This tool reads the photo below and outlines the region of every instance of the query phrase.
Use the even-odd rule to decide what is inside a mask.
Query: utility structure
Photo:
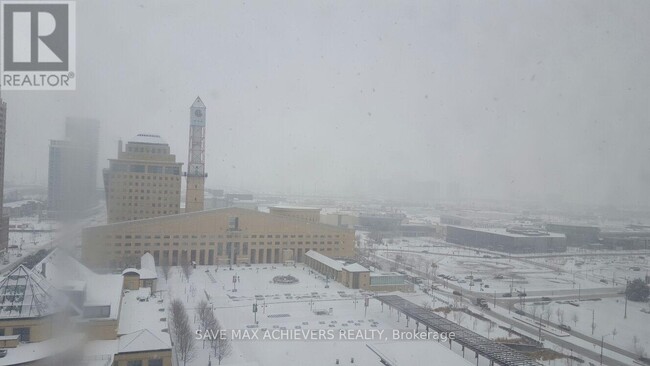
[[[197,97],[190,108],[190,126],[188,156],[188,166],[186,174],[186,199],[185,212],[189,212],[202,211],[204,207],[204,186],[207,175],[205,171],[205,134],[206,108],[200,97]]]

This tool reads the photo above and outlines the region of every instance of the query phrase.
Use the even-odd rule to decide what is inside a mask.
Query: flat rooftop
[[[451,225],[448,227],[453,227],[470,231],[474,231],[488,233],[504,236],[516,238],[565,238],[566,236],[560,233],[546,232],[542,235],[527,235],[508,231],[508,228],[479,228],[471,227],[455,226]]]

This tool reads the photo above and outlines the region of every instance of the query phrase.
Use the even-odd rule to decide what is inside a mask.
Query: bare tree
[[[594,322],[596,321],[592,321],[591,328],[592,332],[592,336],[594,334],[595,330],[597,327],[596,323]]]
[[[462,326],[463,321],[465,317],[465,313],[462,311],[455,311],[454,315],[455,315],[457,323]]]
[[[163,260],[160,265],[163,273],[163,275],[166,281],[168,280],[170,271],[170,267],[168,261]]]
[[[184,365],[195,358],[196,354],[195,347],[195,341],[191,327],[190,321],[184,305],[180,299],[174,299],[171,304],[171,313],[173,332],[176,350]]]
[[[487,326],[488,336],[489,339],[490,335],[491,331],[493,331],[496,326],[496,323],[491,321],[489,321]]]
[[[199,318],[201,328],[204,330],[208,329],[209,321],[212,314],[212,310],[210,306],[206,300],[202,299],[196,306],[196,312]]]
[[[192,272],[192,267],[189,260],[186,255],[185,255],[181,257],[181,259],[180,263],[182,271],[187,281],[189,282],[190,276]]]
[[[571,320],[574,322],[574,326],[577,326],[577,322],[579,321],[579,316],[577,312],[574,312],[572,315]]]
[[[549,306],[544,309],[543,314],[546,319],[547,324],[548,323],[550,322],[550,318],[552,314],[552,308]]]
[[[214,323],[213,327],[218,336],[211,339],[211,347],[214,351],[214,355],[217,359],[220,366],[222,360],[227,357],[232,353],[232,349],[231,340],[228,338],[227,333],[223,332],[220,324],[217,319],[213,315]]]
[[[556,314],[557,318],[559,324],[564,324],[564,311],[562,308],[558,307],[556,310]]]
[[[633,349],[634,353],[638,355],[640,353],[638,352],[639,346],[639,342],[640,340],[638,336],[636,335],[635,334],[632,338],[633,344]],[[641,349],[641,352],[643,352],[643,349]]]

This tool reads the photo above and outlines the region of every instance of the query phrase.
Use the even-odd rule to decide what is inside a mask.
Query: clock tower
[[[198,96],[190,108],[190,126],[188,156],[188,166],[186,174],[186,199],[185,212],[203,211],[204,206],[204,183],[207,176],[205,172],[205,134],[206,108],[200,97]]]

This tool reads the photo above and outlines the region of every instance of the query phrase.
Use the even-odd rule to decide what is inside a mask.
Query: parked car
[[[521,310],[518,309],[516,310],[515,311],[516,314],[524,316],[525,314],[525,312]]]
[[[460,291],[454,290],[453,293],[453,295],[462,296],[462,293]]]
[[[549,302],[553,300],[549,297],[541,297],[541,300],[543,301],[547,301]]]
[[[505,293],[501,296],[503,297],[507,297],[506,298],[512,297],[512,293]]]
[[[571,331],[571,327],[569,325],[563,324],[561,324],[557,327],[560,329],[569,332],[567,331]]]

